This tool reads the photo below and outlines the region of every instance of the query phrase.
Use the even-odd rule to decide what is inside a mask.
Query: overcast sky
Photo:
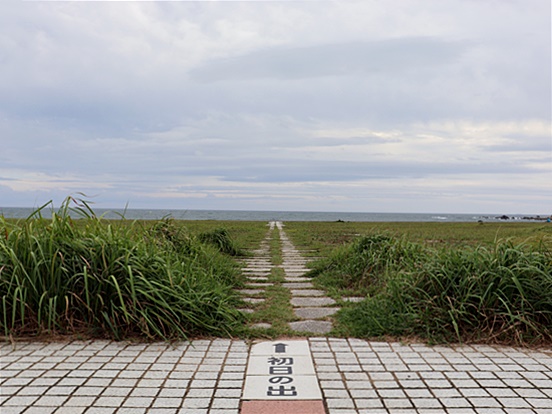
[[[125,2],[109,1],[2,1],[0,8],[0,207],[32,207],[79,192],[86,193],[98,208],[215,209],[384,212],[552,214],[551,15],[550,0],[482,0],[176,1]]]

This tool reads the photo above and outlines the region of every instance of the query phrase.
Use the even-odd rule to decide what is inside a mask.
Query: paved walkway
[[[243,403],[242,396],[251,344],[242,340],[214,339],[172,345],[164,343],[143,344],[103,341],[56,343],[20,343],[14,348],[9,344],[1,343],[0,413],[73,414],[149,413],[164,414],[238,414]],[[330,414],[437,413],[464,414],[473,413],[552,414],[552,350],[533,350],[491,346],[431,347],[419,344],[405,344],[316,337],[308,339],[318,383],[322,392],[326,412]],[[305,414],[305,411],[280,411],[286,414]]]
[[[251,305],[247,311],[254,312],[256,303],[260,303],[273,268],[270,257],[270,236],[278,228],[282,245],[282,264],[285,280],[282,285],[290,290],[294,312],[299,321],[289,323],[292,331],[314,333],[309,339],[282,339],[270,342],[221,339],[199,340],[174,344],[158,343],[151,344],[103,341],[78,341],[59,343],[23,342],[14,345],[0,342],[0,414],[112,414],[205,414],[438,414],[552,414],[552,349],[532,350],[520,348],[485,346],[432,347],[421,344],[407,344],[321,337],[331,329],[331,314],[337,309],[335,302],[313,286],[304,276],[306,262],[287,237],[280,222],[271,222],[268,234],[254,258],[246,260],[244,271],[249,277],[249,286],[241,292]]]

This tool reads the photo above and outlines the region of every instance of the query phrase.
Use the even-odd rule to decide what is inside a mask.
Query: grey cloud
[[[318,147],[323,147],[342,146],[344,145],[349,146],[373,144],[387,144],[398,143],[402,141],[401,139],[397,138],[383,138],[375,136],[350,136],[341,138],[327,137],[323,137],[312,138],[305,140],[307,143],[303,142],[299,142],[295,145],[302,146],[308,145],[308,142],[310,142]]]
[[[531,183],[528,188],[546,188],[550,171],[550,135],[527,128],[493,128],[505,122],[514,125],[531,120],[543,124],[550,121],[550,1],[536,1],[531,9],[523,2],[493,2],[492,9],[481,2],[456,0],[368,2],[359,0],[315,4],[267,2],[261,9],[257,2],[174,2],[126,3],[0,2],[0,174],[14,191],[0,187],[0,205],[66,195],[67,188],[102,194],[100,201],[120,205],[127,199],[140,200],[151,192],[151,204],[179,203],[177,199],[153,200],[155,194],[188,182],[223,193],[228,187],[245,193],[296,192],[302,209],[301,189],[310,188],[322,198],[333,191],[353,198],[361,180],[393,181],[395,197],[415,180],[422,186],[493,188],[498,184],[507,187],[502,196],[517,203],[525,198],[511,193],[510,182],[517,179]],[[481,141],[468,136],[469,145],[463,146],[461,131],[436,131],[437,142],[416,138],[430,132],[424,125],[448,122],[483,124]],[[363,131],[388,132],[392,139],[363,135]],[[507,136],[504,131],[519,131],[519,135]],[[550,204],[542,191],[542,204]],[[210,201],[197,206],[209,209]],[[304,19],[304,26],[290,24]],[[75,184],[63,184],[74,176]],[[456,199],[449,209],[457,209]]]
[[[249,80],[262,78],[299,79],[332,76],[340,76],[399,73],[414,69],[427,68],[449,63],[461,55],[467,44],[459,41],[449,41],[428,37],[409,38],[385,40],[374,42],[354,42],[304,47],[284,47],[260,50],[241,56],[230,58],[212,60],[188,72],[192,79],[207,82],[227,80]]]
[[[305,181],[320,182],[346,182],[370,179],[432,178],[450,175],[495,174],[528,174],[536,172],[536,168],[512,162],[483,162],[479,161],[465,162],[444,162],[386,161],[377,161],[369,160],[365,162],[337,161],[320,161],[300,159],[291,160],[289,159],[276,164],[273,160],[244,162],[239,168],[220,168],[214,171],[228,181],[253,182],[301,182]]]
[[[510,135],[505,137],[512,139],[512,142],[505,144],[499,144],[483,146],[482,149],[486,151],[495,152],[510,152],[514,151],[519,152],[540,152],[548,154],[552,157],[552,130],[551,135],[545,136],[514,136]]]

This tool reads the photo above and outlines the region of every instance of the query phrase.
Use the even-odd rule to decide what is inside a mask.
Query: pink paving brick
[[[242,405],[240,414],[326,414],[326,413],[322,400],[294,401],[289,401],[283,400],[277,401],[255,400],[253,401],[242,401]]]

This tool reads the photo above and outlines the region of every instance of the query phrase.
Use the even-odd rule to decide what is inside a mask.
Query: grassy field
[[[494,342],[524,344],[552,343],[552,225],[543,223],[286,223],[286,231],[296,244],[323,258],[314,262],[310,275],[318,286],[324,288],[337,300],[344,296],[359,296],[365,299],[358,303],[343,303],[343,309],[336,315],[337,323],[336,332],[344,336],[369,337],[393,336],[422,338],[430,342]]]
[[[270,279],[276,284],[264,293],[267,300],[253,317],[242,315],[237,309],[244,305],[236,291],[245,282],[236,259],[259,247],[268,230],[266,222],[222,221],[178,221],[169,219],[154,221],[104,220],[96,217],[86,204],[72,206],[68,203],[52,214],[41,210],[29,220],[9,220],[0,217],[0,332],[9,337],[63,334],[90,337],[170,339],[203,336],[247,336],[290,334],[286,323],[294,319],[287,290],[282,287],[282,269],[275,267]],[[432,342],[464,341],[533,344],[552,343],[552,225],[545,223],[369,223],[347,222],[285,222],[285,231],[298,249],[313,257],[311,275],[316,285],[327,290],[344,308],[337,314],[335,335],[362,337],[416,337]],[[245,327],[248,318],[253,322],[271,322],[274,328],[265,332],[253,332]],[[280,264],[279,238],[276,231],[270,243],[273,266]],[[365,299],[359,303],[342,302],[344,296],[358,296]]]
[[[334,248],[348,242],[361,235],[385,233],[395,236],[403,236],[413,242],[418,242],[430,246],[467,246],[490,245],[499,239],[510,239],[516,242],[536,243],[543,242],[552,248],[552,224],[541,222],[488,222],[484,223],[470,222],[455,223],[437,222],[408,222],[404,223],[374,222],[286,222],[286,231],[298,247],[304,246],[305,249],[315,249],[322,255],[326,254]]]

